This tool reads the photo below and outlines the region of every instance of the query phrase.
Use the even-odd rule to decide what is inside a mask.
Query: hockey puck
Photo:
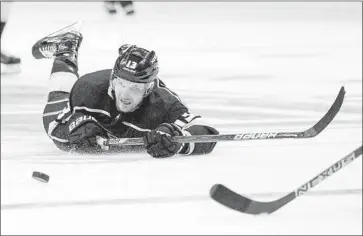
[[[33,178],[41,182],[47,183],[48,182],[50,177],[46,174],[42,173],[43,172],[34,171],[32,175]]]

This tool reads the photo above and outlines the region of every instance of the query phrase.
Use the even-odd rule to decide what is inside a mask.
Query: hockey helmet
[[[156,55],[154,51],[149,51],[143,48],[128,44],[123,44],[119,49],[119,56],[116,61],[112,72],[111,79],[118,77],[132,82],[141,83],[149,83],[154,81],[157,77],[159,69],[158,65],[158,61]]]

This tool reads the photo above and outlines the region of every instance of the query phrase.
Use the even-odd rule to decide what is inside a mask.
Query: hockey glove
[[[178,136],[183,135],[181,129],[174,124],[170,123],[163,123],[153,130],[147,133],[144,137],[144,142],[146,146],[147,152],[152,156],[156,158],[161,158],[170,157],[176,154],[181,149],[182,143],[172,142],[171,139],[174,136]]]
[[[89,115],[77,115],[75,119],[70,120],[69,125],[69,140],[71,148],[71,151],[79,153],[85,153],[90,154],[102,152],[103,148],[99,145],[97,143],[96,137],[99,136],[104,138],[107,137],[107,133],[98,123],[96,119]]]

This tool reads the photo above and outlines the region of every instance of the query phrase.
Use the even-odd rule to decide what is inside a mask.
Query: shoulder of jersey
[[[99,84],[104,83],[106,80],[108,85],[109,78],[110,80],[111,69],[104,69],[106,70],[102,70],[89,73],[82,76],[79,79],[80,82],[89,82]]]
[[[176,93],[171,90],[165,86],[162,82],[162,81],[157,80],[154,88],[152,94],[153,92],[153,96],[154,102],[162,102],[165,104],[171,105],[176,102],[180,100]]]

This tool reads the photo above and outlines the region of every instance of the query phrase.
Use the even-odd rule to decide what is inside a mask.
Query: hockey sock
[[[60,91],[70,93],[71,90],[74,84],[79,77],[78,73],[78,69],[74,64],[65,62],[67,59],[63,57],[56,57],[54,61],[50,77],[50,92],[55,91]]]

